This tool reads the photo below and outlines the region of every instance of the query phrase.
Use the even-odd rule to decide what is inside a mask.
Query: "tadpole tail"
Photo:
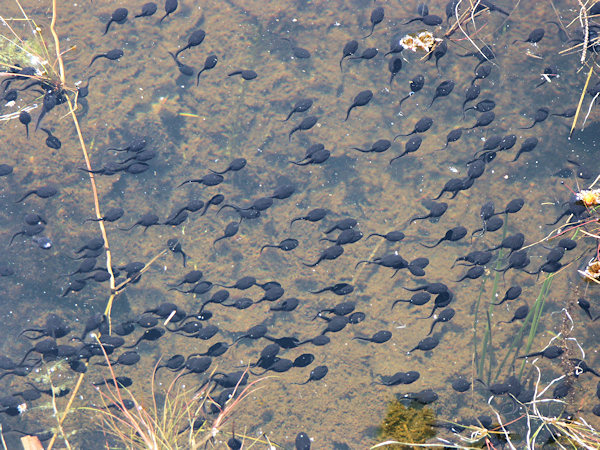
[[[441,238],[438,242],[433,245],[430,246],[422,243],[420,243],[421,245],[427,248],[434,248],[438,245],[444,240],[442,239]]]
[[[12,245],[13,242],[16,237],[20,235],[22,235],[26,234],[22,231],[15,233],[11,238],[8,245]]]
[[[288,162],[298,166],[305,166],[309,164],[311,162],[303,162],[305,163],[294,161],[290,161]],[[303,161],[302,159],[301,161]]]
[[[304,262],[301,263],[307,267],[316,267],[316,265],[322,260],[318,259],[320,260],[316,260],[318,261],[312,264],[308,264]]]
[[[284,120],[280,120],[280,122],[287,122],[291,117],[294,113],[296,111],[292,110]],[[341,61],[340,64],[341,66]]]
[[[263,250],[266,248],[272,248],[277,247],[276,245],[268,244],[263,246],[262,246],[259,253],[262,254]]]
[[[31,195],[35,193],[36,192],[32,190],[32,191],[27,192],[25,195],[18,200],[15,201],[15,203],[19,203],[23,201],[29,197]]]
[[[524,130],[533,128],[535,126],[536,122],[534,122],[531,126],[527,127],[521,127],[517,129],[520,129]]]
[[[187,180],[185,181],[176,187],[178,188],[184,185],[195,181],[193,180]]]
[[[102,35],[102,36],[106,35],[109,30],[110,26],[112,23],[112,18],[107,24],[107,25],[103,34]]]
[[[362,260],[358,262],[357,263],[355,266],[355,271],[361,263],[370,264],[372,264],[372,261],[366,260]]]
[[[422,220],[426,219],[430,217],[430,215],[425,215],[427,216],[416,216],[412,218],[409,220],[409,224],[413,224],[412,223],[418,220]]]
[[[291,230],[293,223],[294,225],[294,222],[301,220],[305,220],[305,218],[303,217],[299,217],[292,219],[290,222],[290,228]]]
[[[352,106],[347,110],[347,114],[344,120],[345,123],[348,120],[349,116],[350,113],[353,108],[353,106]]]
[[[317,291],[309,291],[309,293],[314,294],[319,294],[331,289],[326,288],[322,288],[324,289],[321,289]]]
[[[89,65],[88,66],[89,69],[95,61],[100,58],[106,56],[104,55],[95,55],[97,56],[93,57]]]
[[[365,39],[369,37],[373,34],[375,25],[374,23],[371,29],[369,34],[363,37],[363,39]]]

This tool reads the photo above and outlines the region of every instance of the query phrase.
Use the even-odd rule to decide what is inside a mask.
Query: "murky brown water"
[[[133,19],[101,36],[111,12],[122,3],[84,0],[83,4],[60,4],[57,28],[64,49],[76,44],[76,49],[64,55],[68,84],[90,80],[89,109],[80,119],[94,168],[114,158],[105,148],[121,146],[136,135],[148,135],[160,155],[146,174],[97,178],[102,211],[119,205],[127,211],[119,226],[128,226],[149,210],[164,218],[191,199],[207,199],[218,192],[235,205],[269,194],[278,184],[293,182],[297,193],[268,210],[260,220],[244,222],[235,238],[211,245],[235,214],[229,210],[191,219],[179,228],[156,227],[128,232],[106,225],[115,265],[148,260],[163,249],[168,238],[178,237],[190,259],[187,270],[172,253],[160,258],[142,279],[116,298],[112,321],[122,321],[164,302],[173,302],[187,311],[197,311],[201,299],[165,289],[193,267],[203,271],[207,280],[228,284],[245,275],[280,282],[289,295],[302,300],[294,313],[271,313],[266,302],[243,311],[209,305],[222,334],[207,343],[171,334],[155,343],[141,343],[142,362],[132,368],[120,367],[116,373],[134,379],[133,393],[147,398],[152,367],[160,355],[200,353],[217,340],[228,341],[255,324],[264,323],[272,336],[314,337],[322,331],[325,322],[310,320],[318,310],[342,301],[334,295],[313,295],[307,291],[345,281],[357,286],[349,298],[368,316],[363,323],[332,335],[326,347],[301,347],[284,353],[290,360],[307,351],[316,354],[314,365],[269,378],[258,392],[245,401],[235,417],[235,431],[254,437],[264,433],[284,448],[290,448],[298,431],[307,431],[317,448],[364,448],[376,442],[374,429],[382,421],[386,402],[398,393],[434,389],[441,398],[432,405],[440,420],[456,421],[491,413],[484,388],[476,383],[474,392],[457,395],[447,381],[457,374],[477,378],[477,357],[486,325],[485,312],[492,298],[493,271],[482,280],[455,283],[465,269],[449,269],[455,258],[472,250],[469,239],[427,250],[419,242],[432,243],[453,226],[464,225],[470,232],[480,227],[479,208],[487,200],[494,200],[497,211],[516,196],[527,200],[522,211],[508,218],[507,235],[521,231],[529,244],[546,237],[569,192],[553,174],[569,165],[565,158],[575,158],[595,173],[597,111],[591,112],[586,129],[567,141],[571,120],[554,117],[530,130],[518,130],[530,124],[534,110],[543,105],[558,113],[577,103],[588,69],[580,70],[579,55],[558,56],[566,46],[557,39],[555,27],[542,22],[557,19],[547,2],[501,2],[512,16],[484,15],[478,43],[492,43],[497,54],[491,77],[480,82],[483,98],[494,98],[497,118],[489,129],[470,131],[442,152],[448,130],[474,123],[473,113],[462,123],[460,110],[465,86],[471,81],[475,59],[456,56],[473,50],[459,33],[453,35],[448,54],[439,61],[440,73],[420,55],[405,51],[402,71],[389,87],[388,57],[359,62],[345,61],[342,75],[338,65],[345,42],[367,34],[372,2],[225,1],[181,2],[179,9],[159,26],[157,17]],[[43,132],[33,133],[28,141],[18,120],[3,123],[2,162],[16,166],[14,174],[2,180],[0,224],[7,242],[20,227],[23,213],[35,211],[46,217],[54,248],[44,252],[22,238],[3,253],[17,274],[0,280],[4,289],[1,352],[18,360],[31,345],[16,337],[23,328],[41,324],[49,311],[71,321],[84,321],[94,312],[103,312],[109,293],[107,284],[86,287],[82,292],[60,297],[66,281],[59,277],[77,267],[66,255],[99,232],[96,223],[83,221],[94,214],[91,189],[72,122],[62,108],[43,121],[64,143],[59,152],[45,147]],[[373,266],[354,269],[356,262],[396,250],[409,261],[419,256],[429,257],[426,280],[446,283],[455,294],[453,321],[435,326],[442,342],[433,352],[405,354],[429,331],[431,306],[390,308],[394,299],[410,297],[402,287],[422,282],[403,270],[391,280],[392,270]],[[301,263],[315,261],[322,248],[323,226],[299,221],[290,232],[289,220],[317,207],[330,208],[339,217],[356,217],[364,234],[402,229],[408,237],[397,246],[372,238],[347,247],[340,259],[308,268]],[[421,221],[408,226],[408,219],[425,211],[419,200],[435,197],[447,179],[466,175],[465,164],[491,134],[514,134],[519,138],[514,149],[498,156],[472,188],[457,195],[440,222]],[[555,276],[532,349],[542,349],[560,328],[568,302],[585,293],[595,309],[596,287],[581,282],[574,263]],[[544,280],[510,270],[497,288],[500,296],[514,283],[524,287],[520,300],[492,310],[493,375],[520,327],[518,323],[496,325],[526,301],[532,308]],[[402,26],[403,21],[416,15],[416,2],[381,2],[387,17],[359,47],[375,46],[386,52],[393,36],[422,29],[419,25]],[[350,149],[410,131],[417,120],[427,114],[435,121],[418,152],[388,164],[403,148],[403,138],[384,154],[363,154]],[[201,75],[199,84],[180,75],[168,52],[184,45],[190,32],[200,27],[208,33],[201,46],[182,53],[181,61],[198,69],[211,52],[220,57],[216,68]],[[301,115],[281,124],[294,101],[302,96],[315,99],[311,113],[319,116],[318,126],[308,132],[297,132],[288,143],[288,134]],[[248,159],[248,166],[215,188],[177,184],[223,167],[236,156]],[[226,372],[256,360],[265,343],[243,342],[213,363]],[[579,412],[591,423],[595,380],[587,374],[578,379],[567,409]],[[596,327],[570,305],[575,325],[573,334],[587,351],[588,365],[596,368]],[[36,409],[35,403],[27,414],[6,420],[10,426],[35,432],[55,425],[47,405]],[[63,427],[81,431],[70,438],[76,447],[89,449],[96,424],[88,423],[89,412],[75,411]],[[323,142],[333,157],[321,166],[296,167],[287,161],[300,159],[310,143]],[[422,377],[412,385],[392,388],[372,384],[375,375],[418,369]],[[12,202],[22,191],[50,181],[60,185],[61,195],[47,201],[31,198],[21,205]],[[89,371],[75,406],[88,406],[99,400],[90,383],[108,375],[96,366]],[[49,37],[50,8],[47,2],[23,2],[23,7]],[[353,110],[347,123],[342,121],[355,94],[367,88],[375,93],[370,106]],[[276,243],[289,236],[300,239],[300,247],[291,253],[258,250],[265,243]],[[404,103],[401,114],[396,105],[409,91],[408,81],[421,72],[426,76],[425,88]],[[450,98],[440,98],[427,110],[436,85],[448,78],[458,83]],[[538,26],[546,27],[546,38],[537,46],[512,42]],[[394,335],[382,346],[351,340],[386,328]],[[290,383],[306,381],[312,366],[326,364],[330,373],[321,381],[300,386]],[[533,135],[541,140],[536,150],[511,163],[522,141]],[[548,85],[534,89],[545,66],[557,65],[561,76]],[[100,59],[87,69],[92,56],[119,47],[126,53],[118,63]],[[286,37],[312,53],[309,60],[293,60]],[[249,82],[225,75],[242,67],[255,69],[259,77]],[[575,2],[554,2],[566,23],[577,14]],[[545,382],[561,374],[561,365],[541,360]],[[477,240],[476,249],[499,244],[501,231]],[[8,376],[1,382],[8,391],[23,390],[23,379]],[[532,271],[541,265],[545,250],[538,246],[530,251]],[[16,5],[7,1],[1,10],[4,18],[20,16]],[[591,245],[583,242],[563,259],[569,262]],[[445,2],[431,1],[429,11],[443,16]],[[254,287],[249,296],[257,301],[261,291]],[[71,387],[76,379],[69,373],[64,383]],[[500,380],[513,373],[507,363]],[[524,380],[536,375],[528,364]],[[475,324],[475,305],[481,292],[481,301]],[[127,5],[132,16],[142,5]],[[61,411],[66,398],[57,400]]]

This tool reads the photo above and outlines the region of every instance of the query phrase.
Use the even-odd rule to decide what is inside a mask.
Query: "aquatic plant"
[[[436,434],[433,425],[435,421],[435,413],[429,407],[417,407],[413,406],[407,407],[398,399],[393,399],[387,406],[387,413],[378,431],[378,438],[392,440],[399,442],[418,443],[423,443]]]
[[[155,365],[150,382],[150,401],[146,402],[125,388],[120,387],[107,354],[101,345],[110,374],[109,380],[103,388],[106,392],[97,387],[103,407],[79,408],[91,411],[101,422],[106,433],[115,441],[129,449],[198,449],[214,442],[218,434],[224,432],[223,428],[229,421],[244,399],[258,391],[263,386],[256,386],[269,377],[259,378],[242,388],[240,381],[235,387],[232,394],[223,407],[212,400],[211,395],[214,385],[210,380],[197,389],[187,387],[180,382],[181,374],[175,377],[164,392],[158,392],[155,384],[156,372],[160,362]],[[238,434],[235,437],[241,437],[248,442],[267,442]],[[215,417],[206,412],[214,406],[219,411]],[[110,448],[110,440],[105,443]]]
[[[0,33],[0,65],[4,68],[13,68],[17,65],[24,67],[30,66],[35,68],[38,75],[48,75],[47,67],[49,62],[41,56],[45,53],[44,45],[40,37],[41,30],[35,23],[31,23],[35,32],[28,38],[17,40]],[[0,16],[0,23],[6,27],[13,29],[17,24],[8,24],[15,20]],[[14,36],[25,36],[24,32],[20,31]],[[21,24],[28,23],[21,21]]]

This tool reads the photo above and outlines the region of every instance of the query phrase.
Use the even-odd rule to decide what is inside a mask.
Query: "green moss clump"
[[[38,34],[31,37],[31,29],[25,26],[19,27],[13,24],[13,26],[22,31],[18,37],[9,33],[8,35],[0,34],[0,66],[2,70],[6,70],[17,65],[23,67],[33,66],[39,73],[44,73],[47,62],[44,59],[45,52],[44,47]],[[24,39],[25,35],[29,38]]]
[[[401,442],[418,444],[424,443],[436,434],[433,425],[435,422],[435,413],[429,408],[425,407],[419,408],[412,407],[407,407],[400,401],[396,399],[388,403],[387,413],[378,431],[378,438],[382,440],[393,440]]]

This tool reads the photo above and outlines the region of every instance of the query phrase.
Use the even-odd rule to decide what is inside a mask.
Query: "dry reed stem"
[[[7,450],[7,445],[4,438],[2,425],[0,422],[0,441],[2,442],[3,448],[5,450]]]
[[[62,415],[58,420],[58,422],[61,426],[65,419],[71,407],[74,400],[83,380],[85,374],[81,373],[70,397],[64,411]],[[57,433],[54,433],[48,445],[47,450],[51,450],[58,435]]]
[[[580,96],[579,102],[577,108],[569,134],[569,138],[571,137],[576,125],[578,117],[580,113],[582,105],[588,85],[592,75],[593,71],[593,65],[592,65],[589,72],[583,89]]]
[[[98,197],[98,193],[94,175],[91,171],[91,166],[86,145],[82,133],[80,125],[77,118],[70,97],[66,96],[67,102],[72,119],[77,132],[78,138],[88,171],[93,194],[95,214],[97,219],[102,219]],[[60,41],[56,32],[57,8],[56,0],[52,0],[52,18],[50,28],[54,41],[56,56],[58,63],[60,80],[62,85],[66,85],[64,65],[60,48]],[[99,227],[103,238],[106,255],[107,270],[110,275],[110,286],[111,290],[110,305],[114,296],[114,290],[115,286],[114,275],[112,271],[112,260],[107,233],[102,220],[98,220]],[[85,373],[80,374],[80,375],[62,415],[58,420],[60,429],[70,409],[82,383]],[[47,450],[51,449],[57,437],[57,432],[52,437]],[[26,18],[27,16],[20,4],[19,0],[15,0]]]
[[[57,420],[57,426],[60,433],[65,443],[66,447],[70,450],[71,448],[70,444],[65,433],[61,423],[59,419],[59,414],[56,402],[55,387],[52,381],[51,375],[51,371],[47,368],[47,372],[49,379],[49,383],[51,388],[52,396],[52,405],[55,416]]]
[[[146,445],[147,448],[157,449],[156,435],[151,418],[145,410],[139,404],[130,392],[130,396],[134,404],[134,408],[137,418],[133,416],[125,406],[123,400],[113,368],[109,358],[97,335],[93,335],[100,346],[108,366],[115,388],[116,395],[108,384],[106,384],[107,389],[114,399],[118,400],[117,404],[121,410],[121,412],[127,419],[126,423],[131,427]],[[100,391],[102,395],[108,398],[108,396]]]
[[[582,0],[577,0],[581,8],[579,17],[581,25],[584,29],[584,39],[581,57],[580,60],[581,64],[584,64],[587,55],[587,51],[589,40],[589,25],[586,7],[581,1]]]

